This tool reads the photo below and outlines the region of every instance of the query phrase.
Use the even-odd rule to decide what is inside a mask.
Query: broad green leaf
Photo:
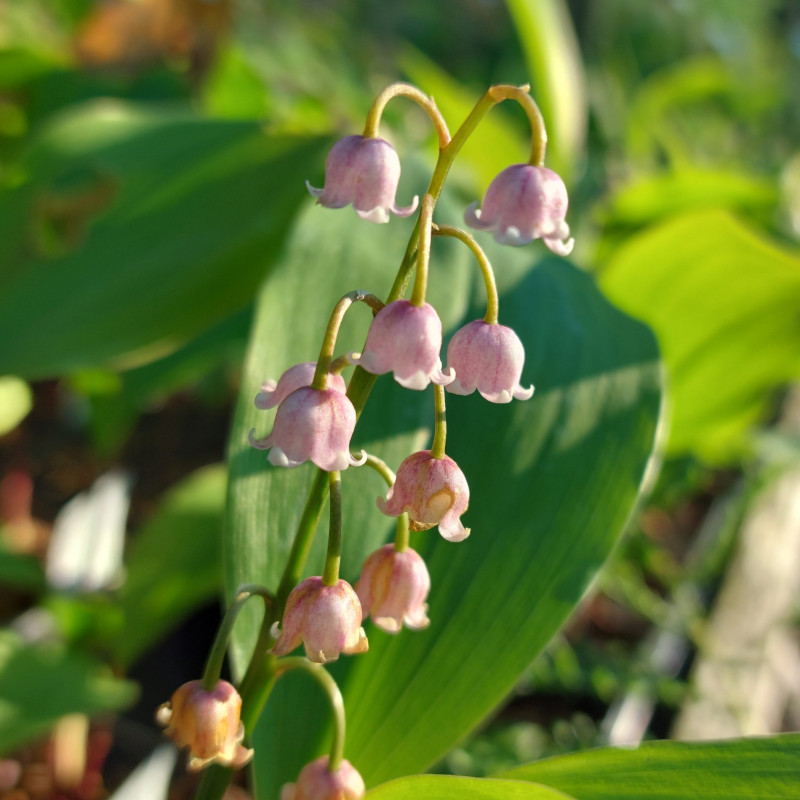
[[[673,455],[694,452],[707,460],[726,461],[741,449],[745,432],[765,413],[771,390],[800,374],[800,326],[796,312],[800,304],[800,257],[775,247],[726,212],[708,211],[682,216],[636,236],[616,252],[600,280],[609,297],[630,314],[648,323],[656,331],[670,375],[672,415],[668,452]]]
[[[45,131],[23,164],[31,180],[0,196],[0,231],[5,243],[0,258],[0,370],[28,377],[40,377],[108,363],[129,367],[168,353],[194,335],[246,305],[273,260],[297,206],[306,193],[302,181],[322,154],[322,139],[267,135],[257,122],[206,120],[185,112],[153,112],[128,104],[108,101],[88,104],[63,116]]]
[[[0,381],[0,436],[12,431],[27,415],[31,410],[33,402],[31,389],[25,381],[13,376],[1,376]]]
[[[547,126],[549,139],[547,164],[568,180],[584,156],[588,110],[580,51],[567,4],[564,0],[507,0],[507,4],[518,33],[528,65],[534,96],[540,107]]]
[[[72,713],[92,714],[103,711],[114,711],[130,705],[135,700],[136,688],[134,684],[114,678],[107,667],[84,656],[66,651],[62,646],[55,644],[26,644],[16,633],[0,630],[0,753],[5,753],[45,732],[62,716]]]
[[[427,800],[571,800],[567,795],[548,787],[520,781],[508,780],[486,779],[435,775],[420,775],[395,780],[384,784],[368,792],[366,796],[369,800],[405,800],[410,797],[418,797]]]
[[[222,578],[220,559],[226,471],[220,464],[197,470],[167,494],[155,514],[134,537],[126,561],[127,574],[120,593],[120,600],[125,622],[125,635],[119,638],[117,654],[123,664],[128,665],[190,613],[219,594]]]
[[[515,328],[528,348],[527,380],[537,382],[538,393],[531,402],[494,406],[477,397],[450,397],[448,404],[448,452],[460,463],[470,482],[473,500],[464,521],[473,528],[472,538],[459,545],[446,544],[434,531],[415,535],[413,545],[426,555],[434,586],[430,599],[432,625],[426,632],[391,637],[370,627],[370,653],[361,658],[341,659],[334,670],[343,687],[348,713],[348,755],[370,785],[427,768],[491,712],[568,615],[615,544],[638,493],[655,435],[660,399],[658,354],[650,331],[609,306],[589,277],[563,261],[549,260],[526,275],[518,270],[520,252],[491,247],[501,277],[506,255],[513,275],[501,303],[501,321]],[[297,361],[315,358],[327,314],[338,296],[351,287],[372,288],[379,273],[378,294],[386,291],[402,248],[401,225],[355,227],[345,211],[327,219],[315,208],[302,218],[284,259],[266,283],[260,299],[231,446],[231,471],[226,538],[229,588],[248,579],[276,586],[313,472],[305,467],[277,471],[246,445],[247,430],[255,425],[259,436],[270,430],[266,415],[250,408],[259,383]],[[325,703],[300,677],[288,676],[280,681],[255,732],[257,796],[269,798],[327,743]],[[384,377],[379,379],[354,436],[353,448],[366,447],[395,467],[430,435],[432,393],[406,392]],[[393,523],[375,512],[375,497],[386,490],[369,470],[351,469],[344,472],[344,578],[355,581],[362,558],[390,535]],[[467,304],[448,257],[461,252],[437,248],[432,258],[432,299],[450,331],[464,316]],[[257,613],[246,610],[235,640],[239,670],[256,634]],[[326,509],[305,574],[319,574],[325,547]],[[336,351],[360,345],[368,319],[353,312],[361,331]]]
[[[633,749],[604,748],[547,759],[507,771],[498,776],[504,779],[527,780],[552,786],[573,796],[578,800],[740,800],[789,800],[797,797],[800,784],[800,735],[792,734],[778,737],[690,743],[670,741],[650,742]]]
[[[13,552],[7,548],[3,540],[3,532],[0,526],[0,585],[11,586],[39,593],[44,589],[46,584],[44,572],[40,560],[33,556]]]

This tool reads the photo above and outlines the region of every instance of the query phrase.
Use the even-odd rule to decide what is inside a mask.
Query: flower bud
[[[467,509],[469,501],[469,489],[464,474],[451,457],[434,458],[428,450],[412,454],[403,461],[398,469],[395,483],[388,493],[386,499],[378,498],[377,504],[382,513],[393,517],[408,511],[412,530],[426,530],[438,524],[440,534],[449,541],[457,542],[467,538],[470,532],[461,522],[460,517]]]
[[[389,633],[398,633],[403,625],[412,630],[421,630],[429,625],[426,600],[431,585],[430,578],[425,562],[417,552],[410,548],[397,552],[392,544],[387,544],[371,554],[364,563],[361,576],[355,588],[360,600],[364,617],[371,615],[376,626]]]
[[[556,173],[544,167],[520,164],[507,167],[491,183],[484,197],[481,210],[474,202],[465,213],[465,222],[470,226],[479,230],[492,231],[496,240],[502,244],[520,246],[542,237],[546,246],[554,253],[565,256],[571,252],[575,241],[569,237],[570,230],[565,220],[568,204],[568,196],[563,181]]]
[[[268,380],[263,383],[260,390],[255,399],[255,406],[262,410],[270,409],[280,404],[290,394],[297,389],[311,385],[317,366],[316,362],[304,362],[291,367],[284,372],[277,383],[273,380]],[[328,373],[328,388],[342,393],[346,393],[346,386],[342,375]]]
[[[395,380],[404,388],[422,390],[431,382],[445,386],[454,379],[455,375],[443,373],[441,368],[442,324],[434,308],[428,302],[419,307],[406,300],[398,300],[385,305],[371,323],[363,353],[349,353],[349,363],[361,365],[368,372],[378,375],[393,371]]]
[[[453,335],[448,345],[447,354],[448,368],[455,369],[456,379],[445,388],[453,394],[466,395],[473,393],[476,388],[485,399],[494,403],[508,403],[513,398],[526,401],[533,395],[533,385],[526,390],[519,384],[525,356],[524,348],[519,338],[511,328],[494,323],[477,320],[466,324]]]
[[[294,467],[309,460],[325,471],[344,470],[350,465],[362,465],[367,458],[364,453],[360,459],[354,458],[349,451],[350,442],[356,423],[356,414],[353,405],[344,393],[333,388],[319,390],[306,386],[295,390],[279,404],[272,431],[269,435],[260,440],[255,437],[255,431],[251,430],[249,437],[251,445],[259,449],[271,449],[268,459],[275,466]]]
[[[230,683],[220,680],[213,691],[204,691],[201,680],[194,680],[183,685],[176,690],[169,702],[160,706],[156,714],[156,719],[159,724],[166,726],[165,734],[173,739],[179,747],[190,747],[188,769],[195,771],[202,769],[213,762],[236,769],[245,765],[252,757],[254,751],[244,748],[241,744],[244,734],[244,727],[240,720],[241,699],[237,691]]]
[[[285,656],[303,642],[307,659],[314,662],[324,663],[338,659],[340,653],[351,654],[366,652],[368,648],[368,641],[362,626],[362,610],[358,597],[352,587],[344,580],[340,580],[333,586],[326,586],[319,575],[305,579],[293,589],[288,598],[281,628],[279,633],[277,624],[273,626],[273,635],[279,637],[271,652],[277,656]]]
[[[306,765],[301,771],[296,783],[283,785],[280,800],[360,800],[365,794],[365,784],[359,773],[346,759],[341,761],[339,768],[332,771],[328,769],[329,757],[323,756]]]
[[[343,138],[334,145],[327,157],[324,189],[313,188],[307,180],[306,185],[310,193],[317,198],[317,203],[330,208],[341,208],[351,203],[358,214],[364,219],[378,223],[388,223],[390,212],[405,218],[413,213],[418,203],[417,196],[408,208],[397,208],[396,195],[400,177],[401,167],[397,153],[390,143],[380,138],[352,135]]]

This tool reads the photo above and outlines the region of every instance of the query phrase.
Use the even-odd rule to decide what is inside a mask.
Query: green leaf
[[[532,94],[540,106],[548,131],[548,166],[557,171],[568,181],[584,155],[588,110],[581,57],[569,10],[564,0],[506,0],[524,51],[532,84]]]
[[[370,652],[363,657],[340,660],[333,670],[343,689],[348,715],[348,756],[371,784],[426,769],[493,710],[574,607],[615,544],[636,499],[655,436],[660,402],[660,368],[655,342],[647,329],[610,307],[589,277],[563,261],[548,260],[532,271],[518,268],[529,252],[489,247],[506,290],[501,302],[501,322],[515,327],[529,351],[525,377],[539,386],[533,401],[497,407],[476,397],[448,399],[448,451],[466,472],[473,495],[464,523],[473,527],[472,538],[457,546],[443,541],[434,531],[415,535],[411,544],[425,554],[434,583],[430,599],[431,628],[423,632],[389,636],[369,626]],[[410,228],[394,221],[384,228],[355,223],[351,212],[314,209],[301,219],[284,259],[267,281],[260,297],[230,449],[230,484],[226,538],[229,588],[245,580],[277,584],[313,473],[306,465],[295,470],[275,470],[245,442],[250,426],[263,436],[271,427],[266,415],[251,407],[259,383],[299,360],[315,359],[328,313],[339,296],[356,286],[385,294]],[[325,704],[301,679],[288,676],[280,680],[255,731],[257,796],[269,798],[327,743]],[[352,443],[384,458],[394,468],[431,435],[432,394],[403,391],[386,376],[378,380]],[[386,489],[370,470],[350,469],[343,474],[344,512],[343,577],[354,582],[363,558],[391,535],[393,523],[376,512],[375,498]],[[435,241],[431,277],[432,300],[451,332],[467,313],[463,250]],[[236,662],[241,671],[256,635],[258,616],[254,605],[236,627]],[[348,329],[337,353],[361,346],[369,318],[363,311],[352,314],[358,330]],[[325,549],[326,509],[305,574],[320,574]],[[470,276],[477,281],[477,268],[469,262]],[[452,211],[443,203],[442,219]]]
[[[3,532],[0,526],[0,584],[14,587],[35,592],[41,592],[45,587],[46,583],[43,569],[40,560],[33,556],[17,553],[9,550],[3,540]]]
[[[569,800],[569,796],[548,787],[520,781],[488,779],[433,775],[420,775],[395,780],[375,788],[367,793],[366,800],[406,800],[410,797],[418,797],[427,800]]]
[[[163,500],[158,510],[136,535],[126,559],[127,575],[120,593],[120,603],[125,617],[125,635],[119,639],[117,654],[122,663],[128,665],[190,613],[219,594],[222,582],[221,555],[221,540],[226,478],[226,471],[222,465],[213,465],[196,471],[168,493]]]
[[[109,363],[129,367],[168,353],[194,335],[246,305],[271,264],[299,202],[307,194],[302,181],[321,156],[323,140],[285,136],[268,136],[257,122],[206,120],[188,113],[148,111],[130,104],[109,101],[90,104],[64,115],[44,133],[23,164],[31,180],[0,196],[0,233],[5,241],[0,263],[0,370],[28,377],[41,377]]]
[[[634,750],[606,748],[551,758],[511,770],[500,775],[502,779],[528,780],[546,784],[573,795],[578,800],[746,800],[788,800],[796,798],[800,776],[800,735],[792,734],[778,737],[690,743],[667,741],[645,743]]]
[[[136,688],[134,684],[114,678],[107,667],[55,644],[25,644],[17,634],[7,630],[0,633],[0,753],[5,753],[45,732],[62,716],[72,713],[92,714],[103,711],[114,711],[130,705],[136,697]]]
[[[771,390],[800,374],[800,324],[796,313],[800,303],[800,258],[775,247],[726,212],[708,211],[682,216],[640,234],[617,251],[600,279],[609,297],[630,314],[648,323],[656,331],[670,375],[672,416],[668,450],[673,456],[693,451],[709,461],[727,461],[741,451],[745,433],[765,414]]]
[[[25,381],[12,376],[1,376],[0,381],[0,436],[12,431],[27,415],[31,410],[33,402],[31,389]]]

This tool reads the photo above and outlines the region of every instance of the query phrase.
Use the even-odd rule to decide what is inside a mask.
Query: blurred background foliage
[[[187,618],[186,638],[197,638],[197,615],[220,591],[218,538],[224,495],[224,443],[247,340],[256,290],[280,257],[297,212],[309,204],[302,180],[321,186],[325,151],[336,136],[359,131],[374,93],[392,80],[410,80],[432,95],[454,129],[491,82],[530,83],[549,125],[548,165],[562,172],[569,186],[576,264],[593,275],[611,301],[655,330],[670,387],[660,475],[630,532],[574,621],[529,670],[508,708],[440,765],[443,771],[481,775],[530,759],[613,740],[619,711],[634,698],[646,709],[639,736],[666,737],[687,692],[687,667],[734,554],[743,521],[764,488],[799,462],[800,427],[785,418],[788,388],[800,373],[800,106],[800,8],[787,0],[662,0],[534,0],[384,3],[378,0],[277,3],[254,0],[0,0],[0,375],[0,464],[2,471],[4,622],[18,629],[3,635],[3,679],[64,661],[63,697],[6,746],[23,743],[67,712],[117,709],[131,702],[133,686],[107,674],[107,664],[131,669],[147,691],[129,724],[138,725],[183,676],[181,656],[156,681],[155,645]],[[51,525],[62,504],[115,464],[135,475],[123,585],[112,568],[106,581],[66,591],[46,576]],[[528,140],[524,116],[504,106],[493,113],[464,149],[451,178],[459,201],[475,200],[498,170],[527,156]],[[435,140],[424,114],[399,100],[387,112],[383,128],[404,158],[418,152],[433,165]],[[24,643],[22,613],[46,608],[59,635],[46,654]],[[405,176],[399,196],[420,190]],[[135,620],[135,637],[124,634],[124,620]]]

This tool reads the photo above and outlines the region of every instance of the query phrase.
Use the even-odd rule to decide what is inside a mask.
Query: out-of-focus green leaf
[[[250,119],[263,117],[267,110],[266,93],[264,81],[248,62],[241,51],[234,46],[229,46],[217,56],[212,73],[204,84],[204,103],[209,112],[215,116],[238,119]]]
[[[717,800],[788,800],[796,798],[800,781],[800,735],[793,734],[778,737],[690,743],[667,741],[644,743],[634,750],[607,748],[555,757],[510,770],[498,776],[504,779],[527,780],[552,786],[581,800]]]
[[[582,63],[577,41],[567,5],[563,0],[506,0],[526,57],[531,79],[533,95],[540,107],[547,126],[549,139],[547,164],[568,181],[583,160],[588,112]]]
[[[323,140],[266,135],[256,122],[209,121],[186,113],[155,112],[116,102],[97,102],[66,114],[45,132],[24,163],[31,180],[0,197],[0,233],[5,244],[0,259],[0,370],[39,377],[110,362],[129,367],[168,353],[192,336],[245,305],[275,257],[296,207],[306,193],[303,183],[311,165],[322,157]]]
[[[426,769],[492,710],[574,607],[613,546],[636,499],[654,439],[660,400],[658,357],[653,337],[644,327],[611,308],[588,277],[563,261],[549,260],[511,282],[501,301],[500,320],[516,328],[528,351],[527,379],[538,383],[535,400],[498,407],[477,397],[448,399],[448,451],[465,470],[473,497],[464,523],[473,527],[472,538],[458,546],[444,542],[434,531],[415,535],[412,544],[426,555],[433,582],[430,629],[391,637],[370,627],[370,652],[361,658],[341,659],[334,669],[348,708],[348,754],[370,784]],[[327,317],[337,297],[355,286],[386,292],[409,229],[396,221],[386,228],[358,225],[350,211],[330,212],[314,209],[302,218],[284,259],[267,281],[261,295],[230,450],[231,476],[226,537],[229,588],[246,580],[276,586],[314,472],[306,466],[293,470],[270,469],[263,454],[249,448],[245,437],[252,426],[261,436],[270,430],[269,415],[255,410],[251,402],[260,382],[296,362],[315,358]],[[281,678],[255,731],[257,796],[269,798],[327,743],[325,704],[298,677]],[[431,434],[432,394],[403,391],[389,378],[378,379],[351,446],[377,453],[395,468]],[[393,524],[376,512],[374,498],[386,489],[370,470],[348,469],[343,475],[344,513],[343,577],[354,582],[364,556],[388,538]],[[431,268],[431,299],[450,331],[465,316],[467,298],[451,252],[436,241]],[[245,608],[235,636],[236,660],[241,670],[256,633],[257,609]],[[369,315],[355,310],[352,320],[336,352],[360,348]],[[324,559],[325,512],[305,574],[319,574]],[[512,266],[520,251],[505,251]]]
[[[221,542],[226,475],[223,465],[215,465],[198,470],[167,494],[157,512],[134,537],[126,562],[128,574],[119,595],[125,619],[125,633],[117,644],[117,654],[123,664],[129,664],[191,612],[218,594],[222,584]]]
[[[38,78],[61,65],[48,54],[23,48],[11,48],[7,49],[0,49],[0,88],[7,89],[15,88],[33,79]]]
[[[31,411],[33,399],[30,388],[26,382],[14,376],[1,376],[0,381],[0,437],[14,429],[27,415]]]
[[[366,794],[367,800],[405,800],[410,797],[418,797],[427,800],[570,800],[569,796],[549,787],[521,781],[473,778],[435,775],[421,775],[394,780],[377,787]]]
[[[116,679],[106,667],[83,656],[68,652],[58,644],[26,644],[14,632],[0,630],[0,753],[5,753],[47,731],[54,722],[64,715],[78,712],[88,714],[121,709],[134,701],[137,689],[133,683]]]
[[[726,461],[741,450],[744,434],[764,413],[771,389],[800,375],[800,258],[776,248],[726,212],[706,211],[680,217],[634,237],[616,253],[600,279],[605,290],[620,307],[651,325],[658,337],[670,375],[672,418],[668,452],[675,455],[693,451],[709,461]]]
[[[0,528],[0,584],[37,592],[43,590],[45,586],[45,577],[40,561],[34,557],[13,552],[8,550],[2,541],[2,532]]]

